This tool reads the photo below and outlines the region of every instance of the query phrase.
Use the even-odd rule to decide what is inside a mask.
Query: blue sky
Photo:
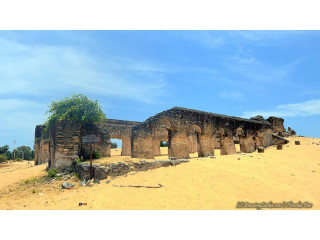
[[[18,146],[23,145],[33,146],[34,128],[45,121],[45,113],[50,102],[77,93],[86,94],[89,98],[98,100],[108,118],[142,121],[159,112],[175,106],[179,106],[235,116],[250,117],[259,114],[267,117],[271,115],[284,117],[286,127],[290,126],[302,135],[320,137],[320,43],[320,31],[314,31],[0,31],[0,146],[8,144],[12,147],[15,138]]]

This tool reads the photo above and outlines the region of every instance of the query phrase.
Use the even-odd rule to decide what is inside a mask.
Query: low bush
[[[92,156],[93,159],[99,159],[101,156],[101,154],[97,151],[93,151]]]
[[[57,173],[57,169],[53,168],[48,171],[48,176],[52,178],[52,177],[56,177]]]
[[[6,162],[7,160],[6,156],[3,154],[1,154],[0,157],[0,164],[2,162]]]

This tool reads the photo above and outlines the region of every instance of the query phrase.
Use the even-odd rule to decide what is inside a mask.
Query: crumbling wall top
[[[155,115],[149,118],[140,124],[135,126],[134,129],[137,129],[152,125],[159,119],[163,117],[167,117],[170,119],[174,119],[185,120],[191,123],[193,122],[198,123],[204,124],[210,121],[217,123],[217,125],[221,124],[230,123],[235,126],[243,124],[246,125],[263,127],[264,128],[270,128],[271,126],[270,122],[266,121],[267,120],[262,121],[254,119],[247,119],[238,117],[230,116],[197,110],[184,108],[180,107],[173,107],[172,109],[166,110]]]

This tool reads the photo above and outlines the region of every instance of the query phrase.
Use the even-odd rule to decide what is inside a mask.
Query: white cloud
[[[35,45],[12,41],[0,37],[0,141],[0,145],[12,143],[13,139],[17,140],[17,145],[33,145],[34,128],[38,124],[42,124],[45,120],[45,113],[48,108],[49,101],[68,96],[74,93],[83,93],[89,96],[94,96],[100,99],[111,97],[115,102],[117,98],[130,100],[150,104],[157,103],[160,98],[166,95],[166,82],[165,78],[166,70],[154,63],[103,53],[104,58],[93,54],[82,48],[76,48],[71,46],[51,45]],[[108,107],[108,99],[103,104],[104,108]]]
[[[266,111],[248,111],[243,113],[243,117],[248,118],[258,115],[261,115],[265,117],[273,116],[284,117],[302,117],[307,116],[320,115],[320,99],[315,99],[317,100],[312,100],[300,103],[281,105],[277,106],[274,110]]]
[[[0,90],[0,94],[21,94],[29,96],[37,96],[69,94],[75,92],[82,92],[106,96],[118,97],[148,103],[156,102],[156,99],[165,93],[166,81],[164,77],[166,71],[152,63],[112,56],[107,59],[101,59],[83,50],[67,46],[56,46],[28,45],[15,42],[10,42],[6,39],[0,38],[0,80],[2,87]]]

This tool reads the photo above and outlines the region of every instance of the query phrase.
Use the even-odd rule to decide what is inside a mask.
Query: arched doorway
[[[171,145],[171,130],[172,128],[170,120],[167,118],[161,118],[153,128],[153,138],[154,156],[157,157],[161,156],[161,157],[170,155]]]

